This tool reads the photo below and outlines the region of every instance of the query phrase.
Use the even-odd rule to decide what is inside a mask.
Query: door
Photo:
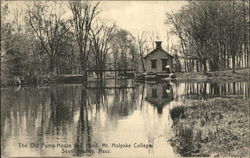
[[[168,67],[167,69],[166,67],[168,64],[168,59],[162,59],[162,71],[164,71],[170,73],[167,71],[170,71]]]

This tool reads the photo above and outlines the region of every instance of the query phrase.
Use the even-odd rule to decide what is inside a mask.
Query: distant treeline
[[[1,85],[13,84],[7,82],[24,82],[32,84],[51,79],[61,74],[83,74],[86,81],[88,69],[96,69],[101,70],[107,67],[118,70],[121,69],[135,69],[142,72],[146,70],[145,69],[143,58],[153,47],[154,35],[143,32],[135,37],[130,32],[118,27],[115,23],[101,18],[101,10],[99,7],[99,2],[83,1],[67,1],[57,2],[29,1],[29,6],[16,8],[10,7],[10,2],[5,2],[1,4]],[[249,5],[248,1],[217,1],[213,2],[191,1],[176,13],[167,14],[167,18],[168,24],[172,25],[172,32],[178,36],[180,40],[179,44],[175,46],[176,50],[167,50],[174,55],[174,71],[180,71],[180,63],[179,56],[190,59],[185,61],[189,71],[194,71],[194,66],[199,67],[199,71],[207,71],[207,64],[210,71],[229,69],[237,67],[249,67]],[[98,77],[103,77],[102,71],[96,72]]]
[[[7,2],[1,5],[1,73],[2,85],[7,84],[8,81],[18,82],[22,81],[33,84],[39,82],[45,78],[51,79],[61,74],[83,74],[85,80],[87,75],[87,70],[92,69],[104,70],[107,65],[113,69],[119,69],[138,68],[140,55],[137,50],[138,46],[136,38],[129,32],[116,26],[114,22],[102,19],[99,15],[101,11],[97,2],[82,1],[54,2],[45,2],[39,1],[37,2],[31,2],[24,8],[19,8],[11,9],[10,4]],[[98,77],[102,77],[101,71],[98,72]]]
[[[173,13],[167,13],[167,23],[171,25],[172,33],[176,34],[179,38],[180,43],[178,49],[185,61],[185,71],[193,71],[195,70],[207,72],[208,70],[213,71],[231,69],[246,67],[250,67],[249,42],[250,21],[249,16],[249,1],[245,0],[238,1],[232,0],[230,1],[190,1],[177,12]]]

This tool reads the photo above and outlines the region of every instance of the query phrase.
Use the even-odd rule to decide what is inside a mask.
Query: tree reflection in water
[[[125,135],[124,128],[131,133],[130,129],[125,127],[135,123],[139,125],[138,130],[148,136],[148,141],[152,142],[155,137],[160,133],[165,130],[166,113],[168,109],[173,107],[178,104],[185,105],[186,101],[195,100],[199,101],[205,99],[209,100],[215,97],[224,98],[235,97],[245,99],[249,98],[249,82],[211,83],[207,82],[189,83],[187,82],[177,83],[170,86],[166,83],[151,85],[147,84],[132,88],[126,88],[125,86],[132,87],[130,82],[124,80],[116,84],[115,88],[107,88],[111,82],[95,83],[96,87],[87,89],[80,85],[52,85],[48,87],[37,88],[33,87],[23,87],[19,89],[10,88],[2,90],[1,101],[1,122],[2,150],[5,155],[10,156],[17,152],[29,157],[32,151],[38,156],[52,156],[60,154],[63,156],[73,156],[70,154],[62,154],[60,149],[32,149],[25,153],[22,149],[17,146],[18,142],[27,142],[27,144],[34,142],[47,143],[64,142],[76,145],[73,151],[75,156],[87,155],[91,155],[93,148],[92,144],[108,141],[116,138],[120,141],[123,140]],[[115,136],[122,132],[124,135]],[[135,139],[142,135],[135,135]],[[141,128],[149,129],[140,131]],[[121,85],[123,88],[116,87]],[[163,104],[167,106],[159,106]],[[151,126],[147,125],[151,122]],[[172,103],[168,104],[169,100]],[[142,117],[146,120],[140,119]]]
[[[63,93],[62,89],[55,89],[50,92],[50,99],[51,104],[50,108],[50,113],[49,126],[46,132],[48,134],[58,135],[62,135],[67,133],[67,131],[65,125],[73,122],[72,121],[73,116],[71,114],[71,109],[65,102],[62,97],[63,96],[62,92]],[[61,133],[62,131],[62,134]]]
[[[175,87],[174,97],[176,101],[180,98],[190,99],[192,100],[209,99],[217,97],[222,97],[226,98],[231,97],[240,97],[243,99],[248,99],[249,97],[249,83],[245,82],[225,82],[221,83],[199,82],[194,83],[192,82],[183,82],[185,83],[176,84]]]
[[[139,94],[139,90],[138,88],[132,89],[134,88],[124,88],[124,87],[129,85],[128,80],[124,80],[121,84],[120,82],[119,85],[122,85],[123,88],[116,87],[114,90],[113,88],[114,94],[112,105],[111,103],[110,106],[108,113],[109,117],[117,119],[118,118],[122,118],[127,116],[133,112],[131,111],[134,111],[136,107],[136,101],[138,100]]]
[[[92,129],[88,119],[88,112],[89,104],[87,100],[87,91],[85,87],[83,87],[81,92],[80,111],[78,123],[77,122],[76,139],[74,144],[75,146],[75,156],[81,156],[85,154],[90,154],[92,153],[91,144],[91,135]]]
[[[105,82],[102,81],[104,80],[100,80],[100,81],[96,83],[96,93],[95,102],[97,111],[100,111],[100,106],[103,105],[105,105],[103,106],[107,105],[107,97],[105,89]]]

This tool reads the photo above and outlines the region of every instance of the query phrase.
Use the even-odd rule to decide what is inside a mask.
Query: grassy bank
[[[250,76],[250,68],[243,68],[245,69],[240,69],[235,71],[237,72],[233,73],[232,74],[232,70],[221,71],[209,72],[208,71],[205,75],[203,72],[198,72],[180,73],[176,73],[176,79],[181,81],[184,80],[188,80],[193,81],[191,80],[198,81],[196,80],[205,81],[225,81],[225,79],[228,81],[244,81],[249,80]]]
[[[249,108],[249,100],[235,99],[226,99],[219,98],[210,100],[193,102],[191,106],[179,107],[173,108],[171,112],[171,117],[174,121],[173,125],[173,129],[175,134],[169,140],[175,151],[179,153],[182,156],[189,156],[187,157],[196,156],[212,156],[227,157],[242,156],[246,157],[250,155],[250,140],[249,115],[250,117]]]

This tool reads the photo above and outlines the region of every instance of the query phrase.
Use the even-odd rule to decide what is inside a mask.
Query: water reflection
[[[58,85],[47,87],[34,88],[28,87],[18,89],[12,88],[2,89],[1,102],[1,117],[2,155],[7,156],[82,156],[86,155],[105,156],[115,156],[129,153],[133,156],[162,156],[171,154],[175,155],[171,147],[166,141],[171,132],[171,119],[169,119],[169,112],[176,102],[191,99],[207,99],[215,97],[240,97],[244,99],[249,98],[249,86],[247,82],[235,83],[175,83],[145,84],[136,86],[133,80],[121,81],[110,81],[102,83],[90,83],[87,89],[79,85]],[[136,143],[153,144],[154,149],[134,148],[134,147],[123,149],[110,147],[114,143],[128,143],[132,145]],[[109,145],[110,152],[106,153],[100,152],[96,144],[100,144],[105,143]],[[64,145],[70,145],[62,153],[62,147],[53,147],[53,145],[46,147],[41,144],[59,144]],[[36,144],[40,144],[36,147],[20,147],[19,143],[30,145],[31,143]]]
[[[145,100],[149,102],[151,104],[157,108],[157,110],[158,114],[162,114],[162,112],[163,106],[164,106],[169,103],[174,99],[173,96],[173,90],[171,85],[169,84],[171,83],[163,83],[159,84],[147,85],[147,94]]]
[[[216,83],[203,82],[199,83],[185,83],[175,84],[175,90],[174,94],[175,99],[181,98],[190,99],[207,99],[217,97],[239,97],[243,99],[248,99],[250,94],[249,83],[247,82],[232,82]]]
[[[74,145],[75,145],[75,155],[73,156],[81,156],[85,154],[85,153],[90,154],[88,153],[92,154],[93,152],[91,148],[92,141],[91,136],[92,138],[92,128],[90,122],[89,124],[89,119],[88,115],[89,111],[88,109],[89,107],[89,103],[87,99],[87,93],[86,89],[82,89],[81,94],[81,98],[79,115],[79,119],[77,123],[76,138]]]

